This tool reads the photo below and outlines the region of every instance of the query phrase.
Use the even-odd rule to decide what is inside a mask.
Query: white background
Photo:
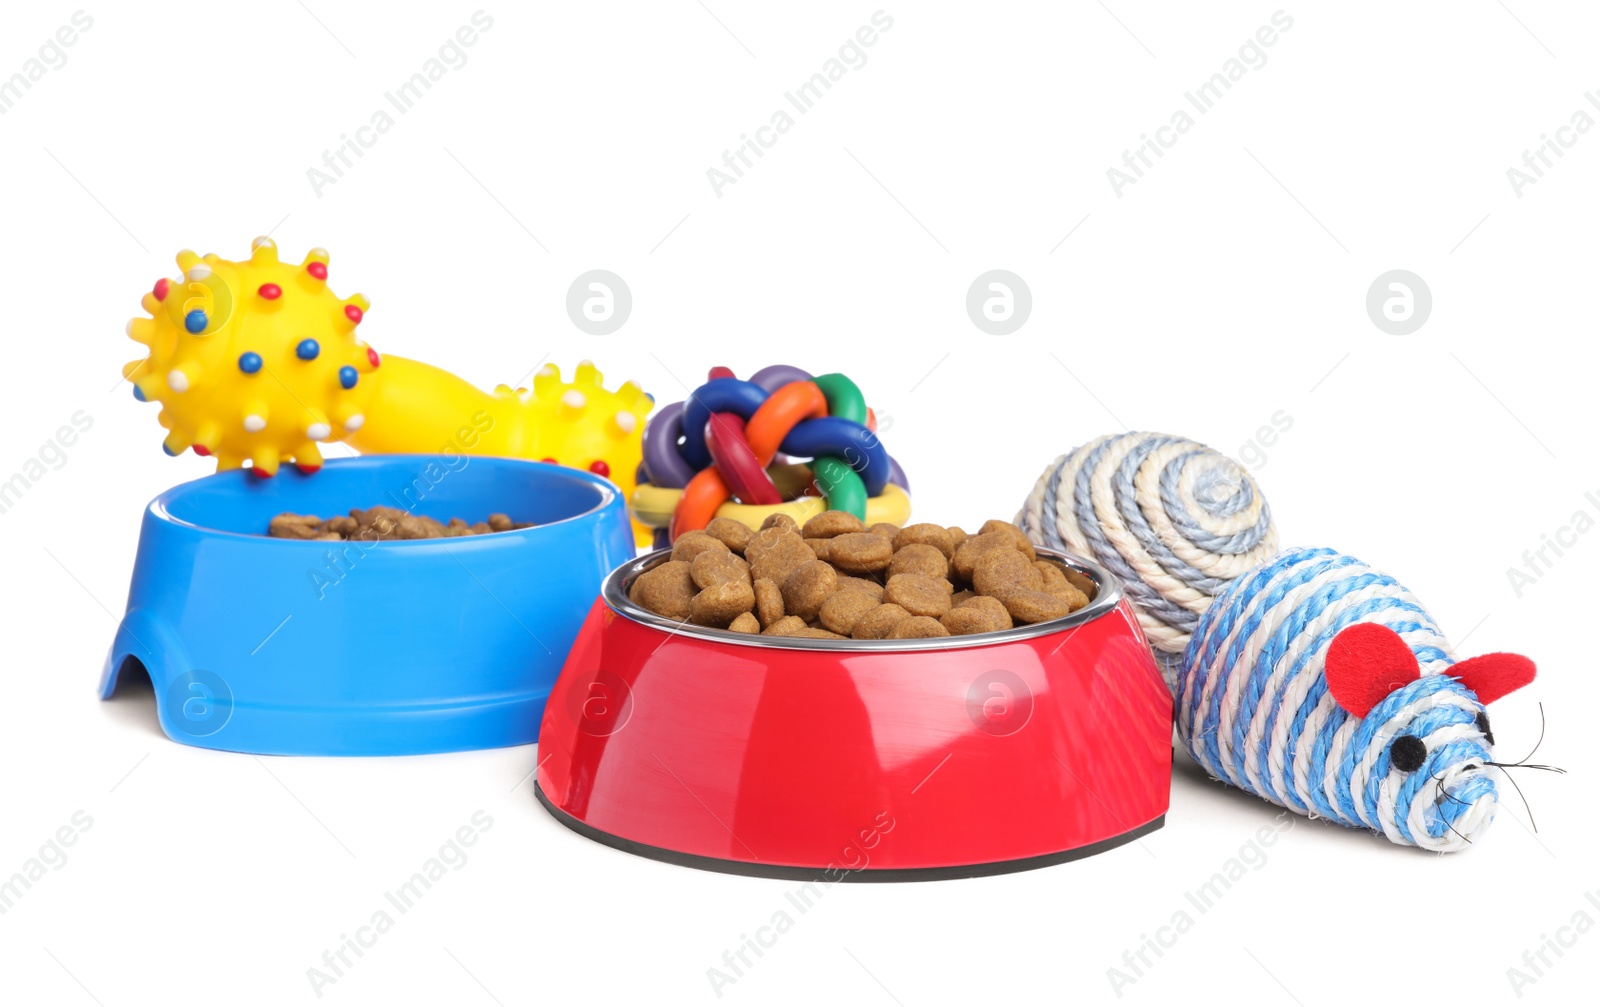
[[[16,871],[78,809],[93,818],[68,859],[0,918],[0,999],[8,1003],[289,1004],[316,1000],[306,974],[478,809],[494,818],[463,869],[448,876],[321,999],[354,1003],[715,1003],[707,970],[782,907],[790,884],[683,870],[611,851],[568,832],[537,807],[527,781],[534,748],[398,759],[261,759],[179,746],[159,734],[149,693],[100,704],[93,688],[124,601],[142,506],[165,487],[209,471],[206,459],[164,457],[153,407],[135,403],[117,368],[141,352],[121,331],[180,247],[241,258],[270,229],[287,257],[330,248],[333,289],[373,299],[363,334],[382,351],[428,360],[484,385],[516,381],[547,355],[567,372],[584,356],[673,402],[715,363],[747,373],[775,361],[852,374],[884,418],[924,519],[966,524],[1013,513],[1046,461],[1094,435],[1133,428],[1178,432],[1235,454],[1280,409],[1294,421],[1256,470],[1288,544],[1334,545],[1396,574],[1424,599],[1465,654],[1517,649],[1540,662],[1540,680],[1493,711],[1502,758],[1520,758],[1549,720],[1540,758],[1571,773],[1518,775],[1540,828],[1513,795],[1483,842],[1443,858],[1305,819],[1120,998],[1339,1004],[1367,991],[1400,1005],[1465,991],[1487,1004],[1518,999],[1506,970],[1573,918],[1596,886],[1593,621],[1600,534],[1584,537],[1518,598],[1505,572],[1584,509],[1595,517],[1593,254],[1600,130],[1584,136],[1519,198],[1505,172],[1588,102],[1600,15],[1577,4],[1495,2],[1292,6],[1293,27],[1140,182],[1116,195],[1105,173],[1271,18],[1276,5],[1095,3],[886,8],[894,27],[745,177],[716,197],[705,173],[872,17],[874,3],[490,6],[493,28],[343,178],[317,195],[305,175],[478,9],[464,5],[264,1],[247,5],[107,4],[55,67],[0,116],[0,264],[7,356],[0,475],[18,471],[78,409],[95,425],[0,521],[6,583],[0,749],[0,876]],[[1108,974],[1276,812],[1181,765],[1165,830],[1097,859],[1019,875],[939,884],[836,886],[720,998],[730,1003],[1114,1002]],[[633,289],[634,314],[614,336],[583,335],[564,313],[566,286],[592,267],[616,271]],[[981,334],[964,313],[967,285],[995,267],[1015,271],[1032,287],[1033,316],[1012,336]],[[1417,333],[1387,336],[1365,314],[1367,286],[1395,267],[1427,280],[1434,313]],[[32,2],[0,13],[0,77],[19,71],[76,7]],[[1586,933],[1521,998],[1554,1005],[1593,995],[1600,934]]]

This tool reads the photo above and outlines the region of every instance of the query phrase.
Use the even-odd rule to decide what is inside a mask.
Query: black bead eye
[[[1394,740],[1390,748],[1391,764],[1394,768],[1404,772],[1412,772],[1420,768],[1426,760],[1427,750],[1425,743],[1418,737],[1410,735],[1402,735]]]
[[[1492,746],[1494,745],[1494,738],[1487,715],[1485,711],[1479,711],[1476,716],[1476,727],[1484,736],[1487,743]]]

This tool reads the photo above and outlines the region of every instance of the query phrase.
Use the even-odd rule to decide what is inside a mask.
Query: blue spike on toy
[[[134,384],[132,388],[134,398],[138,401],[143,402],[148,400],[138,385]]]
[[[189,312],[185,317],[185,327],[190,334],[198,334],[204,331],[209,323],[206,314],[202,309],[196,309]]]
[[[300,342],[296,348],[296,353],[299,358],[307,361],[316,359],[320,352],[320,345],[316,340],[308,338]]]
[[[355,367],[347,365],[340,368],[339,373],[340,382],[343,388],[348,389],[355,387],[359,379],[359,374]]]
[[[238,362],[239,369],[244,373],[249,374],[257,373],[262,368],[262,359],[259,354],[252,351],[248,351],[240,355]]]

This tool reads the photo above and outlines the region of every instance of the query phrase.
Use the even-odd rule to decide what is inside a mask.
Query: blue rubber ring
[[[732,378],[718,378],[707,382],[694,391],[686,402],[683,414],[683,444],[680,450],[684,459],[695,472],[712,465],[712,458],[706,443],[705,429],[713,412],[730,412],[747,421],[769,396],[766,390],[750,382]]]
[[[891,474],[891,459],[877,435],[860,424],[837,417],[822,417],[808,420],[796,425],[782,442],[780,449],[785,454],[800,457],[834,456],[843,460],[861,476],[869,496],[880,496]]]

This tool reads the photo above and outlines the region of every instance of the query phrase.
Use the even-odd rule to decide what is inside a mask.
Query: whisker
[[[1443,773],[1434,777],[1438,794],[1443,797],[1447,797],[1457,803],[1467,804],[1443,789]],[[1446,819],[1441,815],[1441,819],[1452,832],[1469,844],[1473,841],[1458,830]]]
[[[1529,818],[1532,831],[1536,834],[1538,831],[1535,819],[1531,811],[1531,807],[1520,787],[1510,773],[1504,773],[1504,778],[1511,783],[1521,799],[1522,799]]]
[[[1567,771],[1563,768],[1551,765],[1544,764],[1518,763],[1503,763],[1486,760],[1485,764],[1505,769],[1514,768],[1524,768],[1532,770],[1547,771],[1565,775]]]
[[[1565,774],[1566,770],[1562,768],[1546,764],[1534,764],[1527,761],[1535,755],[1542,745],[1546,732],[1546,721],[1542,701],[1538,704],[1541,720],[1541,728],[1539,736],[1532,750],[1520,760],[1515,762],[1502,762],[1486,761],[1486,765],[1492,765],[1502,768],[1524,768]]]
[[[1456,803],[1465,804],[1467,803],[1450,793],[1443,790],[1442,782],[1444,777],[1440,774],[1432,778],[1436,785],[1436,790],[1439,795]]]
[[[1512,763],[1512,765],[1526,764],[1528,760],[1532,758],[1542,745],[1545,735],[1546,724],[1544,711],[1542,701],[1538,703],[1541,720],[1541,727],[1540,734],[1533,749],[1525,756],[1516,763]]]

